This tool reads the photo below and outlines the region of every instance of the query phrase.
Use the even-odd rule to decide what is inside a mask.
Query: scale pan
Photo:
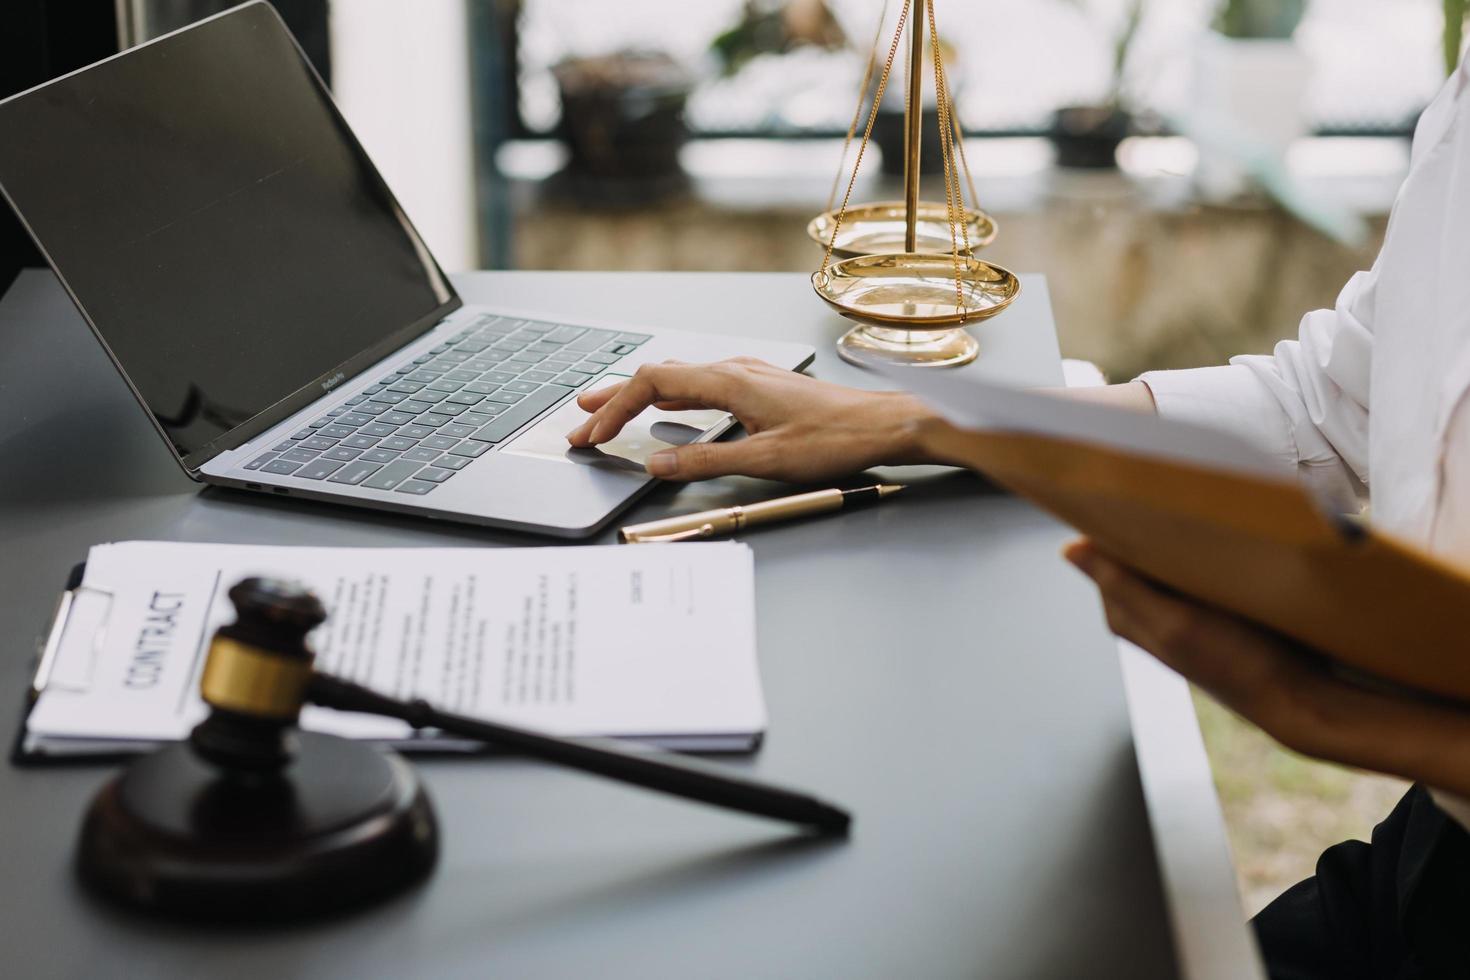
[[[906,218],[904,202],[896,201],[875,203],[849,208],[845,213],[833,251],[834,257],[847,258],[863,255],[899,253],[904,251]],[[915,252],[926,254],[950,254],[952,250],[948,208],[944,203],[920,202],[917,207]],[[978,249],[990,244],[999,232],[996,222],[986,212],[966,207],[964,213],[971,249]],[[825,248],[831,238],[837,212],[829,211],[813,219],[807,227],[808,236]]]
[[[952,254],[893,253],[848,258],[812,275],[813,286],[818,295],[840,314],[865,325],[909,331],[944,330],[994,317],[1008,307],[1020,292],[1019,279],[1007,269],[977,259],[961,258],[959,265],[960,296],[956,295],[956,266]]]

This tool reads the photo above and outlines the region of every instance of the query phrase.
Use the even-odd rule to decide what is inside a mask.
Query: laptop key
[[[396,434],[408,439],[419,440],[435,433],[433,427],[416,424],[406,425],[399,429]]]
[[[554,385],[548,385],[525,397],[523,401],[510,408],[486,425],[481,427],[471,439],[483,442],[499,443],[556,403],[567,393],[567,389]],[[457,455],[466,455],[457,449],[452,451]]]
[[[315,430],[324,427],[332,422],[331,418],[324,417],[311,422],[308,428]]]
[[[394,436],[384,439],[380,445],[380,448],[396,451],[405,451],[414,448],[416,444],[415,440],[399,436]]]
[[[369,397],[363,394],[358,394],[347,400],[344,404],[348,406],[353,406],[366,402]]]
[[[316,459],[318,454],[315,452],[303,449],[293,449],[281,455],[281,459],[299,463],[305,463]]]
[[[314,435],[299,442],[300,448],[322,451],[330,449],[337,445],[338,440],[324,437],[318,435]]]
[[[423,467],[421,463],[401,460],[389,464],[363,481],[360,485],[371,488],[382,490],[392,490]]]
[[[540,383],[553,380],[555,376],[553,372],[534,369],[524,372],[519,376],[522,380]]]
[[[434,390],[426,389],[414,395],[414,402],[419,403],[436,404],[444,400],[449,394],[442,390]]]
[[[477,354],[485,350],[492,345],[474,340],[469,340],[456,344],[455,351],[471,354]]]
[[[484,410],[487,406],[481,404],[476,410],[464,413],[456,418],[455,424],[461,424],[475,429],[489,422],[494,413],[488,413]]]
[[[452,448],[459,443],[460,439],[455,437],[440,434],[432,436],[423,440],[420,446],[442,451],[446,451]]]
[[[514,404],[522,400],[524,395],[508,391],[501,391],[488,396],[486,401],[505,404]]]
[[[558,327],[545,337],[546,340],[560,344],[564,344],[577,339],[587,333],[587,329],[564,325]]]
[[[451,380],[447,378],[440,378],[431,383],[428,388],[435,391],[443,392],[447,394],[457,392],[465,383]]]
[[[379,464],[360,461],[356,461],[345,466],[334,475],[330,477],[330,482],[342,484],[355,485],[359,484],[382,468]]]
[[[414,415],[398,410],[391,410],[379,418],[383,423],[395,426],[399,426],[414,421]]]
[[[547,354],[559,351],[561,345],[544,341],[538,341],[527,348],[527,352]]]
[[[335,439],[342,439],[354,434],[354,428],[339,424],[335,424],[324,427],[316,432],[315,434],[324,438]]]
[[[468,406],[478,404],[482,399],[482,395],[476,393],[464,391],[456,393],[447,397],[446,402],[454,404],[458,404]]]
[[[490,450],[490,445],[485,441],[466,440],[448,451],[450,455],[472,458],[477,458]]]
[[[454,475],[454,470],[436,468],[431,466],[421,471],[416,478],[420,480],[429,481],[435,483],[443,483]]]
[[[361,454],[361,450],[347,448],[340,446],[323,453],[322,458],[341,461],[350,461],[354,460]]]
[[[400,454],[392,451],[378,448],[365,451],[360,458],[363,461],[382,464],[386,463],[390,463],[400,458]]]
[[[457,440],[466,437],[474,432],[478,425],[458,421],[444,425],[439,428],[437,435],[451,437]],[[463,415],[458,418],[464,419]]]
[[[651,339],[651,335],[636,333],[621,333],[615,338],[619,343],[629,345],[638,346]]]
[[[540,335],[550,333],[555,329],[556,325],[538,321],[526,321],[521,324],[520,329],[526,333]]]
[[[469,407],[461,404],[453,404],[446,402],[434,407],[434,413],[443,415],[456,416]]]
[[[404,401],[409,397],[407,393],[391,391],[381,391],[374,394],[370,400],[376,402],[384,404],[394,405]]]
[[[401,407],[403,411],[411,412],[416,415],[432,410],[433,406],[433,402],[427,402],[415,399],[413,399],[402,403]]]
[[[606,366],[595,362],[583,361],[567,369],[594,376],[606,369]]]
[[[407,493],[417,495],[424,495],[430,492],[439,485],[435,483],[417,480],[412,480],[397,487],[397,492]]]
[[[458,369],[447,373],[443,376],[448,380],[462,382],[470,382],[480,380],[480,373],[468,370]]]
[[[468,457],[445,454],[434,460],[432,465],[442,468],[446,468],[452,470],[461,470],[470,464],[474,460]]]
[[[338,418],[337,423],[344,426],[349,426],[354,428],[361,425],[366,424],[372,420],[372,416],[363,414],[356,412],[352,412],[344,415]]]
[[[588,330],[584,335],[567,345],[568,350],[580,352],[589,352],[598,350],[615,339],[617,335],[614,331],[600,330]]]
[[[508,383],[504,386],[504,390],[508,392],[527,394],[536,390],[540,385],[533,382],[522,380],[517,381]]]
[[[440,379],[441,375],[439,372],[423,368],[419,368],[406,375],[406,380],[427,384],[431,384]]]
[[[434,413],[427,413],[419,417],[415,420],[419,425],[428,427],[432,429],[436,429],[452,421],[452,417],[448,415],[436,412]]]
[[[546,359],[546,355],[535,353],[528,351],[524,351],[513,355],[507,359],[507,364],[535,364],[540,363]]]
[[[339,406],[325,413],[330,418],[334,418],[347,413],[349,409],[345,406]]]
[[[423,383],[405,380],[394,383],[388,390],[394,392],[409,394],[417,392],[425,386]]]
[[[384,386],[380,384],[376,384],[363,389],[362,393],[368,395],[374,395],[382,391]]]
[[[553,383],[574,387],[579,386],[589,380],[591,376],[573,371],[569,370],[555,378]]]
[[[343,440],[342,446],[353,449],[363,450],[373,448],[380,439],[367,435],[355,434]]]
[[[515,379],[517,375],[512,372],[501,370],[493,370],[487,372],[481,376],[480,380],[487,383],[502,384],[506,383]]]
[[[298,444],[291,441],[286,441],[273,447],[273,451],[281,453],[297,448]]]
[[[396,427],[380,421],[376,421],[364,426],[359,430],[360,434],[380,438],[392,435],[396,433]]]
[[[478,395],[484,395],[489,394],[498,389],[499,384],[491,383],[482,381],[469,384],[464,386],[464,391]]]
[[[318,459],[308,464],[294,475],[307,479],[320,480],[330,476],[346,464],[342,462],[323,459]]]
[[[283,459],[276,459],[264,465],[260,470],[263,472],[280,475],[288,475],[294,473],[303,464],[299,463],[287,461]]]
[[[428,448],[424,446],[420,446],[403,453],[403,459],[421,462],[429,462],[436,458],[442,450],[437,448]]]
[[[308,427],[293,434],[290,438],[293,440],[299,440],[304,439],[313,434],[313,430]]]
[[[278,456],[274,453],[267,453],[252,460],[245,465],[244,469],[249,470],[254,470],[259,469],[266,464]]]
[[[616,362],[620,359],[620,355],[598,352],[590,352],[585,355],[584,361],[588,361],[605,365],[610,365]]]
[[[383,404],[370,402],[366,402],[354,408],[354,414],[358,414],[370,417],[378,416],[389,410],[390,406]]]

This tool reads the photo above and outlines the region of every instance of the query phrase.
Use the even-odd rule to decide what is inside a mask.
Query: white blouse
[[[1228,366],[1148,373],[1140,377],[1152,390],[1159,414],[1230,430],[1258,446],[1344,509],[1356,511],[1367,494],[1374,524],[1470,567],[1470,328],[1470,63],[1467,59],[1450,78],[1420,120],[1414,138],[1409,172],[1395,202],[1384,244],[1371,271],[1358,273],[1346,284],[1333,309],[1310,312],[1301,321],[1298,339],[1279,343],[1271,356],[1236,356]],[[1470,827],[1470,804],[1437,793],[1441,805]]]

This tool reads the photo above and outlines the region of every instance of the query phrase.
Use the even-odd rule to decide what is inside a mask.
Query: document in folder
[[[753,749],[766,724],[755,646],[752,556],[744,544],[720,543],[627,549],[587,547],[488,549],[307,548],[132,542],[93,547],[80,586],[67,593],[35,683],[38,693],[21,735],[20,754],[58,756],[133,751],[184,737],[206,712],[197,692],[206,649],[214,630],[235,618],[226,591],[253,574],[295,579],[317,593],[330,617],[310,638],[322,669],[397,697],[421,697],[446,710],[566,735],[631,737],[678,749],[732,751]],[[403,721],[306,708],[302,727],[416,748],[456,749],[473,745],[436,736],[416,736]]]
[[[1020,391],[960,377],[912,370],[890,375],[938,409],[948,424],[937,423],[924,434],[930,450],[957,464],[973,468],[1046,509],[1092,538],[1100,549],[1164,585],[1292,637],[1350,671],[1436,695],[1470,701],[1470,658],[1464,647],[1470,632],[1470,567],[1457,566],[1355,520],[1333,514],[1281,465],[1230,434],[1148,415],[1037,392]]]

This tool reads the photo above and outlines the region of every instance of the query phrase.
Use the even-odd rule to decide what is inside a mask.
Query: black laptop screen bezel
[[[388,335],[344,361],[326,368],[309,382],[189,454],[181,454],[174,441],[107,342],[96,322],[2,183],[0,195],[11,208],[51,268],[177,462],[193,480],[199,481],[201,468],[212,459],[247,442],[339,387],[388,355],[426,333],[464,303],[348,125],[326,85],[277,12],[266,0],[251,1],[128,49],[106,59],[1,100],[0,105],[31,97],[51,86],[119,58],[131,57],[137,52],[226,17],[265,14],[290,41],[325,105],[337,120],[339,134],[353,144],[353,149],[366,165],[364,174],[374,180],[435,282],[435,288],[447,297],[439,306]]]

